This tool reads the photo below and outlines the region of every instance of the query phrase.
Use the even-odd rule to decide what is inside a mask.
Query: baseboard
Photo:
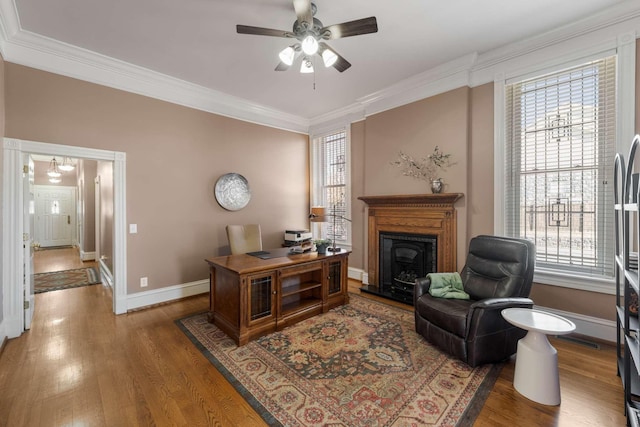
[[[616,343],[616,322],[609,320],[584,315],[545,307],[534,306],[534,308],[549,312],[566,318],[572,321],[576,326],[575,333],[589,337],[596,338],[600,340]]]
[[[6,345],[8,339],[7,334],[5,330],[5,324],[4,320],[0,322],[0,353],[1,355]]]
[[[349,267],[348,270],[348,278],[360,281],[364,283],[363,279],[366,274],[364,270],[357,268]]]
[[[112,290],[113,288],[113,282],[114,284],[113,276],[110,270],[107,265],[106,265],[102,259],[100,259],[99,262],[101,282],[105,285],[109,286]]]
[[[136,293],[127,295],[127,310],[132,310],[157,304],[168,302],[187,297],[209,292],[210,288],[209,279],[177,285]]]
[[[87,252],[80,250],[80,257],[82,261],[90,261],[95,260],[95,251],[91,252]]]
[[[8,340],[8,338],[6,335],[2,334],[0,337],[2,337],[0,344],[0,355],[2,355]]]

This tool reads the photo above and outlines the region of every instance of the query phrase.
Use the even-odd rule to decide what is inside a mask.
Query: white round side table
[[[575,324],[567,319],[557,315],[534,309],[518,308],[508,308],[501,311],[503,318],[513,325],[528,331],[527,335],[518,342],[514,380],[514,388],[524,396],[536,402],[547,405],[559,405],[561,401],[558,367],[557,351],[548,341],[546,334],[559,335],[567,334],[575,330]]]

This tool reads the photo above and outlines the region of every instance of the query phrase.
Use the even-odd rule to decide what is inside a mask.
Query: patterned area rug
[[[85,268],[45,273],[34,274],[34,281],[35,293],[40,293],[64,289],[86,286],[100,283],[100,276],[94,267]]]
[[[413,313],[351,294],[350,303],[239,347],[219,329],[208,322],[205,312],[175,322],[189,338],[270,425],[301,426],[455,426],[472,425],[496,379],[502,365],[485,365],[474,369],[431,346],[414,331]]]

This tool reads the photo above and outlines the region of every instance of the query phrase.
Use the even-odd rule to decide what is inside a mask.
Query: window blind
[[[614,234],[613,229],[613,161],[615,154],[616,57],[612,56],[541,77],[518,82],[506,87],[505,208],[505,226],[508,235],[529,239],[535,243],[537,252],[537,266],[569,273],[609,277],[613,275]]]
[[[314,156],[317,162],[319,174],[316,178],[319,182],[319,199],[315,199],[315,204],[324,205],[329,215],[328,222],[323,223],[323,235],[330,239],[343,243],[348,243],[348,222],[344,219],[347,215],[346,187],[347,183],[347,136],[346,131],[339,131],[322,137],[316,145]]]

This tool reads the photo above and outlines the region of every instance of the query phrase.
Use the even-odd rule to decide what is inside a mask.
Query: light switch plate
[[[137,232],[137,224],[130,224],[129,227],[130,234],[136,234]]]

